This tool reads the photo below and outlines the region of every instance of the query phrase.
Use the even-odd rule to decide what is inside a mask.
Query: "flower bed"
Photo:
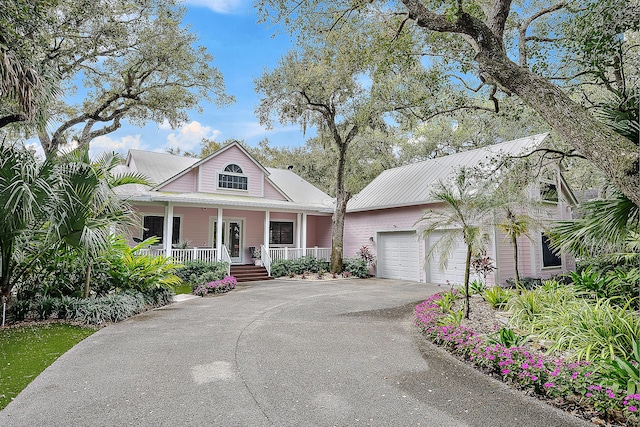
[[[436,302],[442,298],[441,293],[430,297],[415,308],[414,324],[432,341],[475,365],[490,374],[521,389],[530,391],[539,397],[544,398],[563,408],[572,407],[588,419],[596,414],[605,420],[620,422],[624,425],[639,426],[640,394],[630,394],[616,392],[592,381],[593,368],[589,362],[569,362],[530,351],[523,347],[506,347],[500,344],[490,344],[468,327],[443,324],[445,316],[441,308]]]
[[[226,276],[224,279],[218,280],[198,285],[196,287],[193,292],[194,295],[203,296],[210,294],[217,294],[224,293],[228,292],[236,287],[237,281],[234,276]]]

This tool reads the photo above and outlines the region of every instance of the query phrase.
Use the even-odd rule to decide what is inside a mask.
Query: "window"
[[[558,193],[556,184],[551,182],[540,182],[540,194],[541,200],[549,202],[558,202]]]
[[[247,190],[248,186],[248,178],[242,175],[243,171],[242,171],[241,167],[235,164],[228,164],[224,169],[224,173],[220,173],[218,177],[218,187],[221,188],[239,190]]]
[[[542,255],[543,267],[554,267],[561,266],[562,264],[561,258],[552,251],[550,247],[550,241],[548,237],[544,234],[541,235],[542,247]]]
[[[293,222],[282,222],[270,221],[270,235],[269,242],[270,244],[279,245],[293,244]]]
[[[155,236],[160,239],[159,243],[163,244],[164,226],[164,216],[155,216],[151,215],[149,216],[144,216],[143,223],[143,240]],[[173,217],[172,244],[177,244],[180,240],[180,217]]]

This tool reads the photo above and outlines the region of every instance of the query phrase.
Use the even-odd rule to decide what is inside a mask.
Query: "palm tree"
[[[25,246],[30,248],[32,239],[44,233],[45,225],[52,220],[54,207],[65,208],[66,201],[56,185],[60,182],[59,172],[52,161],[39,162],[31,152],[22,146],[2,142],[0,146],[0,261],[1,265],[0,282],[0,296],[9,297],[12,289],[32,263],[30,262],[19,265],[16,259],[17,246]]]
[[[59,219],[55,225],[60,241],[64,244],[82,254],[87,263],[84,296],[88,297],[90,289],[91,260],[109,247],[114,228],[129,225],[134,216],[129,204],[118,196],[114,190],[118,187],[131,184],[150,185],[148,179],[140,174],[128,172],[114,173],[123,159],[116,153],[104,153],[92,162],[87,148],[73,151],[63,156],[61,166],[64,171],[64,184],[68,203],[63,204],[59,213]]]
[[[469,281],[472,255],[482,255],[489,240],[489,234],[485,227],[490,224],[491,205],[479,185],[470,178],[470,174],[466,169],[462,169],[451,184],[439,181],[432,191],[433,200],[444,204],[443,208],[437,211],[431,210],[425,212],[418,222],[428,222],[423,232],[424,237],[437,230],[444,230],[448,231],[430,248],[425,258],[431,259],[438,250],[441,255],[441,263],[445,264],[453,249],[456,241],[461,237],[467,247],[466,256],[464,284],[466,303],[465,318],[470,318],[470,302]]]

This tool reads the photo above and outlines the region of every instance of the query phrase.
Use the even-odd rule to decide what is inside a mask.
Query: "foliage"
[[[24,320],[31,315],[40,320],[47,320],[53,318],[97,325],[107,322],[118,322],[150,308],[163,306],[171,303],[174,295],[173,290],[163,287],[152,287],[142,290],[128,290],[117,292],[113,292],[107,295],[93,298],[80,298],[67,296],[57,297],[40,296],[30,300],[21,299],[14,301],[9,308],[8,314],[12,321]]]
[[[0,366],[0,389],[2,393],[0,397],[0,410],[10,403],[28,384],[31,380],[38,376],[44,369],[77,343],[94,333],[96,329],[63,324],[47,323],[34,326],[4,328],[0,330],[0,358],[3,362]]]
[[[489,237],[486,227],[488,217],[491,211],[487,196],[473,179],[467,170],[461,169],[452,183],[438,182],[432,191],[433,200],[445,204],[442,210],[430,210],[425,212],[419,221],[426,224],[423,233],[425,237],[437,230],[446,230],[442,237],[432,245],[426,255],[427,260],[435,255],[436,251],[440,251],[440,263],[445,266],[457,238],[461,237],[467,248],[467,252],[465,268],[464,291],[466,296],[466,308],[465,317],[469,318],[470,308],[469,279],[472,255],[484,254]]]
[[[488,336],[488,342],[491,344],[498,344],[503,346],[506,348],[517,347],[521,346],[528,340],[528,336],[521,336],[514,332],[514,330],[507,327],[502,327],[500,330],[493,334]]]
[[[357,256],[361,259],[369,266],[375,265],[376,261],[376,257],[375,256],[366,245],[362,245],[358,251]]]
[[[632,343],[632,352],[622,357],[616,356],[614,360],[609,360],[604,371],[601,376],[602,380],[609,383],[612,388],[624,391],[629,395],[640,393],[640,342],[636,341]]]
[[[487,288],[483,281],[475,280],[470,283],[470,284],[469,288],[472,295],[478,294],[482,294]]]
[[[175,275],[180,278],[184,282],[188,283],[193,286],[203,283],[205,282],[199,279],[204,273],[212,273],[213,275],[210,281],[221,280],[226,274],[228,265],[223,261],[211,263],[200,260],[186,261],[184,264],[176,269]]]
[[[237,281],[235,277],[231,276],[227,276],[221,280],[211,281],[206,283],[200,284],[196,286],[193,292],[194,295],[203,296],[210,294],[214,294],[225,293],[230,291],[236,287]]]
[[[64,101],[48,104],[47,112],[56,118],[56,126],[39,131],[40,141],[48,158],[60,148],[75,141],[80,147],[86,147],[93,138],[118,130],[125,119],[135,125],[142,125],[149,121],[160,123],[167,121],[173,128],[186,121],[188,112],[198,109],[200,100],[213,98],[219,104],[226,104],[232,99],[224,94],[224,85],[221,73],[210,65],[212,57],[203,46],[197,46],[197,36],[181,25],[186,9],[169,0],[131,2],[126,0],[99,0],[91,2],[73,1],[61,2],[50,7],[41,32],[46,34],[36,47],[44,66],[54,70],[59,78]],[[80,81],[86,95],[75,97]]]
[[[343,272],[347,272],[350,273],[350,276],[354,276],[358,278],[365,278],[369,277],[369,270],[367,266],[366,262],[361,259],[357,258],[345,258],[343,261]]]
[[[505,307],[511,296],[511,293],[507,291],[500,286],[494,286],[485,290],[481,294],[483,298],[492,308],[497,309],[501,309]]]
[[[487,256],[477,256],[472,258],[471,265],[475,272],[483,278],[483,282],[486,282],[486,277],[494,271],[496,270],[496,266],[491,258]]]
[[[515,279],[511,278],[506,279],[507,285],[511,288],[518,289],[531,290],[541,286],[543,282],[541,278],[537,277],[521,277],[518,285],[516,285]]]
[[[278,260],[271,263],[271,275],[274,277],[282,277],[292,275],[300,275],[306,273],[317,273],[320,271],[326,271],[330,268],[328,262],[320,260],[312,256],[307,256],[292,260]]]
[[[443,296],[435,294],[415,308],[414,323],[424,335],[435,343],[464,358],[489,373],[500,377],[503,381],[513,384],[522,389],[529,390],[538,395],[552,399],[562,398],[573,402],[584,409],[594,409],[606,418],[611,414],[611,410],[620,410],[623,416],[633,422],[640,396],[617,391],[599,382],[599,377],[595,374],[599,367],[589,362],[574,362],[530,352],[519,346],[508,347],[502,344],[490,344],[466,327],[445,322],[441,319],[446,317],[435,302]]]

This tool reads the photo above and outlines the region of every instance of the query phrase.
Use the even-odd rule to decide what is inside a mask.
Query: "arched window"
[[[228,164],[224,169],[225,172],[229,172],[242,174],[243,172],[240,166],[239,166],[235,164]]]
[[[242,175],[243,173],[242,169],[239,165],[235,164],[229,164],[224,168],[223,173],[220,173],[218,177],[218,187],[223,189],[246,190],[248,189],[248,180],[247,176]]]

